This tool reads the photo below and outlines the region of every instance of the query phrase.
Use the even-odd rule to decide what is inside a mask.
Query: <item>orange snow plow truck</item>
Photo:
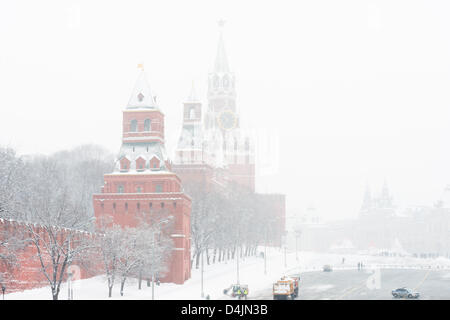
[[[298,295],[299,289],[299,285],[300,277],[296,276],[290,276],[288,277],[284,276],[279,280],[273,284],[273,300],[285,300],[289,299],[294,300]]]

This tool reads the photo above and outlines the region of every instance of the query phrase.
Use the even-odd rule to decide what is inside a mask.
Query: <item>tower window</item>
[[[141,187],[139,187],[141,186],[137,187],[137,193],[141,193],[142,191]]]
[[[140,203],[137,203],[137,209],[139,212],[140,208]]]
[[[152,202],[149,203],[149,208],[152,208]]]
[[[164,208],[164,202],[161,202],[161,208]]]
[[[123,185],[119,185],[117,188],[117,193],[123,193],[124,192],[124,188]]]
[[[149,119],[145,119],[144,124],[144,131],[151,131],[151,120]]]
[[[216,75],[214,78],[213,84],[216,89],[219,85],[219,79]]]
[[[190,110],[189,117],[190,119],[194,119],[195,117],[195,107],[192,107]]]
[[[158,193],[159,193],[163,192],[163,188],[162,184],[156,184],[155,188],[155,192]]]
[[[224,77],[223,82],[223,87],[226,88],[229,86],[229,81],[227,77]]]
[[[125,211],[128,211],[128,203],[125,203]]]
[[[142,102],[144,98],[144,95],[141,93],[140,92],[137,96],[139,102]]]
[[[113,212],[115,212],[116,208],[116,203],[113,203]]]
[[[130,132],[137,132],[137,120],[133,119],[132,121],[131,119],[130,126]]]

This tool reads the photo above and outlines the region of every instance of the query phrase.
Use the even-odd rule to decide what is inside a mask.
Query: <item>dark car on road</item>
[[[331,266],[332,265],[324,265],[323,267],[323,271],[326,272],[331,272],[333,270]]]
[[[394,298],[419,298],[420,295],[419,292],[411,291],[413,290],[403,287],[391,291]]]

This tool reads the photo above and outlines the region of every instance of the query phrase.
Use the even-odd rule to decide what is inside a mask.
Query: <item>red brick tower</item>
[[[174,248],[170,265],[170,270],[162,280],[166,282],[181,284],[190,277],[190,222],[191,200],[183,191],[180,178],[171,169],[171,164],[166,154],[164,142],[164,115],[158,107],[152,94],[146,78],[145,73],[142,68],[131,97],[126,108],[123,112],[123,135],[121,149],[113,172],[104,176],[105,183],[100,194],[95,194],[93,198],[95,216],[98,222],[101,217],[108,216],[112,218],[113,223],[123,226],[133,226],[137,224],[139,215],[149,215],[149,221],[154,216],[166,215],[172,217],[173,223],[172,237],[174,241]]]

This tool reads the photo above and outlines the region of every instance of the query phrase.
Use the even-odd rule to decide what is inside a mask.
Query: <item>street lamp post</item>
[[[279,249],[284,249],[284,266],[286,269],[287,265],[287,254],[286,250],[287,252],[286,243],[287,239],[285,238],[287,238],[285,234],[283,236],[282,234],[281,244],[281,248]]]
[[[296,259],[297,263],[299,261],[298,252],[298,240],[301,234],[300,230],[296,230],[295,233],[295,238],[296,244],[295,242],[296,248]]]
[[[238,253],[239,249],[239,248],[236,249],[236,253],[237,269],[237,285],[241,284],[240,283],[239,278],[239,251]]]
[[[154,266],[152,266],[152,276],[151,274],[152,282],[152,299],[153,301],[155,296],[154,291],[155,275]],[[154,250],[156,239],[156,232],[153,232],[152,251],[152,256],[154,260]],[[173,217],[167,217],[169,218],[158,222],[155,227],[158,227],[163,224],[167,224],[172,218]]]
[[[68,287],[68,300],[73,300],[73,296],[72,283],[72,278],[73,274],[74,273],[70,272],[68,274],[68,279],[67,283]]]
[[[201,256],[201,296],[203,299],[204,295],[204,277],[203,279],[204,273],[204,264],[203,255],[203,251],[202,249]]]
[[[155,278],[154,273],[152,270],[152,300],[154,300],[154,286]]]
[[[267,266],[266,257],[267,255],[266,251],[267,247],[267,238],[266,241],[264,248],[264,273],[266,276],[267,272]]]

